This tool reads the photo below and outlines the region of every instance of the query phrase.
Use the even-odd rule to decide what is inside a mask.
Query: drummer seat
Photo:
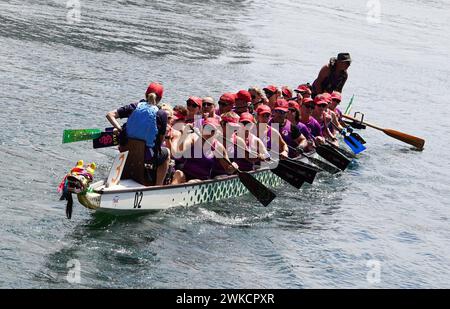
[[[128,138],[126,145],[119,147],[121,152],[129,151],[128,155],[122,174],[121,179],[131,179],[145,186],[150,186],[154,184],[148,174],[147,169],[145,165],[145,148],[146,146],[145,141],[141,140]]]

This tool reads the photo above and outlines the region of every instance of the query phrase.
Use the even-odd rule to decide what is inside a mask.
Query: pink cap
[[[292,98],[293,94],[291,90],[286,86],[283,86],[282,88],[282,92],[283,96],[290,98],[288,99]]]
[[[273,93],[276,93],[277,91],[277,87],[273,85],[270,85],[262,89],[265,90],[263,91],[267,90]]]
[[[213,117],[208,117],[210,118],[206,118],[203,122],[203,126],[210,125],[217,129],[219,126],[220,128],[220,123],[218,119]]]
[[[251,102],[252,98],[251,99],[251,94],[246,90],[240,90],[240,91],[236,93],[235,100],[239,100],[249,103],[247,102]]]
[[[234,105],[235,103],[236,95],[233,93],[225,93],[220,97],[219,102],[225,102],[225,103]]]
[[[303,98],[302,103],[302,105],[305,103],[315,102],[314,101],[313,99],[308,97],[309,98]]]
[[[289,101],[288,102],[288,107],[291,108],[295,108],[296,110],[300,110],[300,105],[295,101],[291,100]]]
[[[248,122],[255,123],[255,121],[253,115],[247,112],[245,112],[240,115],[240,117],[239,122],[243,122],[247,121]]]
[[[294,91],[303,93],[305,92],[310,94],[312,93],[310,89],[307,85],[301,84],[303,85],[299,85]]]
[[[280,110],[286,112],[288,111],[288,106],[289,108],[288,102],[284,99],[277,99],[276,103],[275,104],[274,110]]]
[[[261,105],[257,107],[256,112],[259,115],[264,114],[266,113],[271,114],[271,109],[268,105],[262,104]]]
[[[315,97],[314,100],[314,104],[317,105],[328,105],[328,102],[323,98],[324,97],[319,95]]]
[[[337,91],[333,91],[331,95],[331,99],[334,100],[342,101],[340,100],[342,100],[341,95],[341,93]]]
[[[188,98],[187,102],[190,102],[195,104],[199,107],[201,108],[202,106],[202,99],[198,97],[192,96]]]

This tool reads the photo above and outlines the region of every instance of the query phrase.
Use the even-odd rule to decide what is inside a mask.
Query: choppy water
[[[37,287],[69,287],[66,262],[77,258],[81,265],[81,287],[242,288],[380,287],[385,288],[450,287],[449,173],[448,136],[450,132],[447,92],[450,77],[448,28],[450,1],[381,1],[380,23],[368,23],[365,1],[201,1],[81,1],[81,22],[68,24],[66,1],[29,1],[3,0],[0,4],[0,95],[2,132],[0,136],[0,274],[0,287],[14,288]],[[348,171],[335,177],[322,176],[311,186],[305,186],[298,192],[287,186],[277,190],[278,198],[267,208],[259,207],[251,196],[218,203],[130,218],[118,218],[93,215],[77,204],[73,220],[67,221],[56,188],[64,173],[80,158],[99,163],[99,175],[105,175],[115,153],[113,149],[93,150],[90,143],[60,144],[63,128],[106,127],[105,112],[141,98],[147,84],[151,80],[162,80],[166,88],[165,102],[176,104],[183,103],[188,95],[218,95],[253,85],[286,84],[294,87],[302,82],[311,81],[328,58],[341,51],[350,51],[353,60],[344,94],[346,102],[355,93],[355,110],[362,110],[372,122],[426,138],[426,151],[417,152],[379,132],[369,129],[361,133],[368,141],[368,149]],[[371,260],[378,261],[381,272],[378,283],[369,282]]]

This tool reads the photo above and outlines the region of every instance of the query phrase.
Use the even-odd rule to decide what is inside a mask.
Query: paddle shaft
[[[421,150],[424,146],[425,140],[422,139],[418,137],[414,136],[398,131],[391,129],[382,128],[376,125],[363,121],[361,121],[364,125],[368,126],[377,130],[381,131],[387,135],[411,145]],[[342,117],[355,121],[360,122],[357,119],[351,116],[343,114]]]

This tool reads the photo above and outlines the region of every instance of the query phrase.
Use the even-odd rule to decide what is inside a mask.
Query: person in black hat
[[[323,66],[320,71],[316,79],[312,85],[312,97],[325,92],[332,93],[333,91],[337,91],[342,93],[342,90],[348,77],[347,70],[351,63],[351,58],[349,53],[339,53],[336,57],[332,57],[327,65]]]

